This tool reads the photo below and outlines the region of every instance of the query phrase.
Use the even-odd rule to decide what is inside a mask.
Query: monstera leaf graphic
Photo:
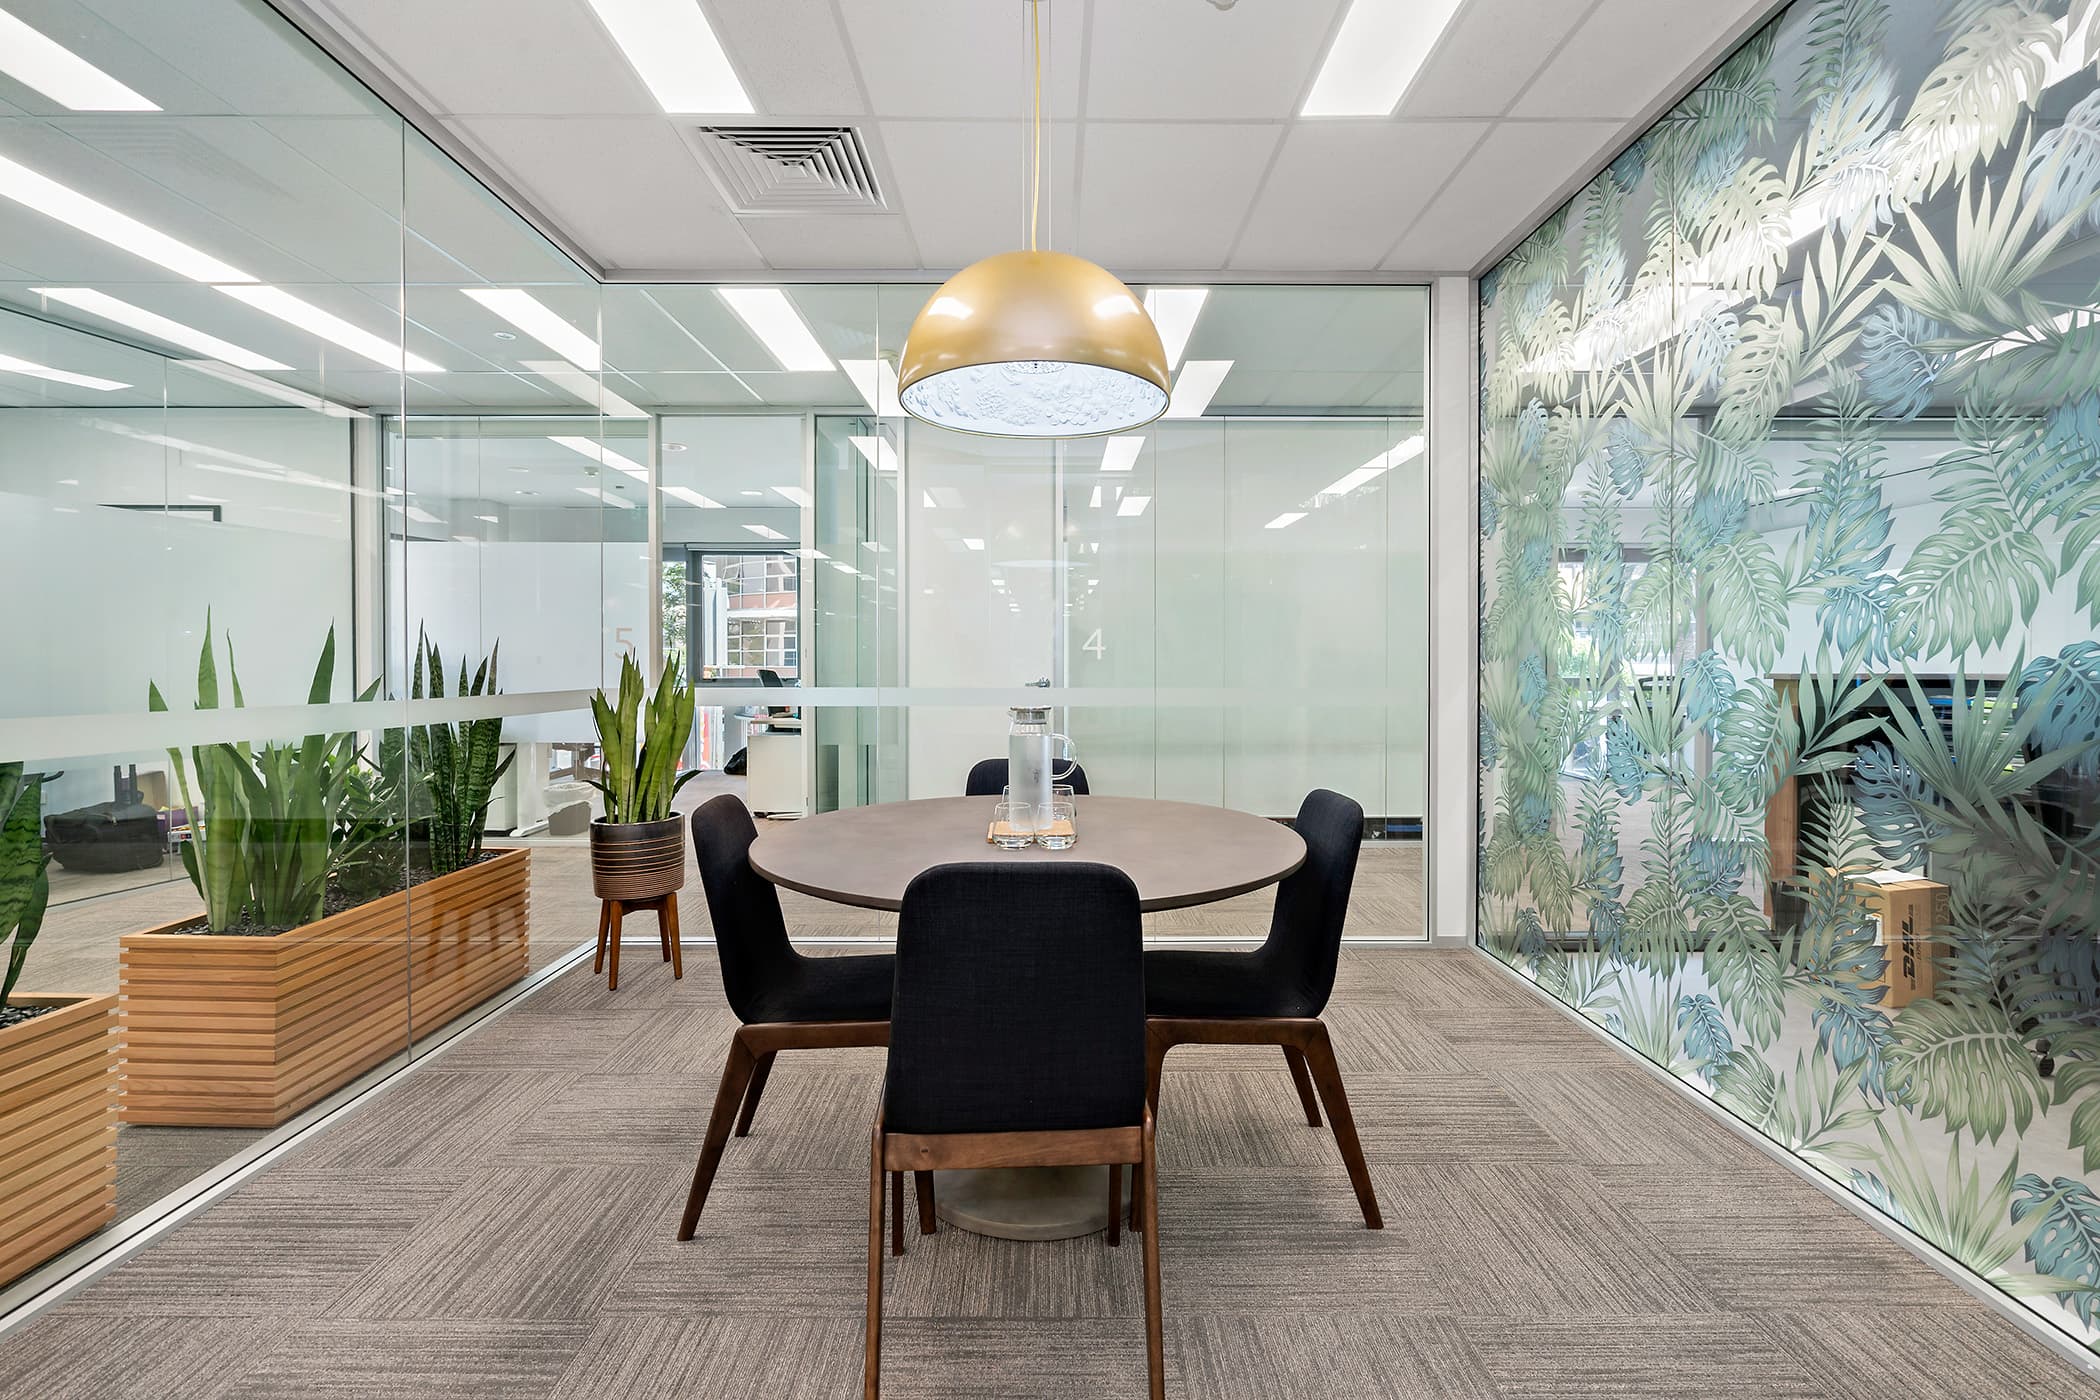
[[[2033,737],[2040,745],[2049,750],[2079,750],[2081,755],[2065,765],[2068,771],[2090,774],[2100,767],[2100,691],[2100,643],[2084,641],[2068,644],[2057,656],[2037,658],[2022,671],[2017,686],[2022,705],[2041,705],[2041,713],[2034,724]]]
[[[1711,1082],[1714,1063],[1724,1060],[1733,1049],[1733,1038],[1717,1002],[1703,994],[1679,995],[1677,1003],[1677,1022],[1685,1052],[1698,1067],[1701,1076]]]
[[[2015,1180],[2010,1215],[2013,1223],[2033,1225],[2024,1247],[2025,1256],[2043,1274],[2088,1285],[2087,1290],[2068,1290],[2055,1295],[2090,1326],[2100,1325],[2095,1309],[2100,1309],[2100,1200],[2084,1182],[2060,1176],[2046,1182],[2039,1174],[2026,1173]]]
[[[1942,1120],[1950,1133],[1970,1135],[1975,1141],[1998,1141],[2009,1125],[2017,1135],[2025,1132],[2036,1113],[2046,1105],[2048,1095],[2027,1047],[1995,1005],[1967,1000],[1957,1002],[1915,1001],[1903,1011],[1886,1053],[1891,1091],[1925,1118]]]

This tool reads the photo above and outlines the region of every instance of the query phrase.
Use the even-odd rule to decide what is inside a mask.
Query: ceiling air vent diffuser
[[[688,140],[734,213],[741,215],[882,212],[886,211],[869,156],[856,129],[846,126],[802,127],[704,126],[690,130]]]

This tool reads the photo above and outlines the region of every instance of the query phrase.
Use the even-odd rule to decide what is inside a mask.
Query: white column
[[[1441,276],[1432,283],[1429,367],[1430,656],[1428,685],[1429,737],[1429,787],[1427,845],[1428,928],[1435,943],[1464,947],[1474,938],[1477,819],[1478,434],[1478,289],[1468,276]]]

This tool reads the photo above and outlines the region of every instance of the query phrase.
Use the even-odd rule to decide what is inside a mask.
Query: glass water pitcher
[[[1010,707],[1008,791],[1009,801],[1026,804],[1031,831],[1038,829],[1045,819],[1044,811],[1052,799],[1052,785],[1069,776],[1078,763],[1071,739],[1050,729],[1049,707]],[[1054,771],[1060,756],[1065,766],[1061,772]]]

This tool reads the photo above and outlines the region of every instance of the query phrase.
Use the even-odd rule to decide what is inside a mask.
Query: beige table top
[[[949,797],[844,809],[765,827],[749,851],[757,873],[778,885],[833,902],[873,909],[898,910],[910,879],[938,864],[973,861],[1092,862],[1115,866],[1133,878],[1146,913],[1218,901],[1274,883],[1295,870],[1305,858],[1304,842],[1295,832],[1277,822],[1224,808],[1148,799],[1088,795],[1077,799],[1078,844],[1066,850],[999,850],[985,840],[995,797]]]

